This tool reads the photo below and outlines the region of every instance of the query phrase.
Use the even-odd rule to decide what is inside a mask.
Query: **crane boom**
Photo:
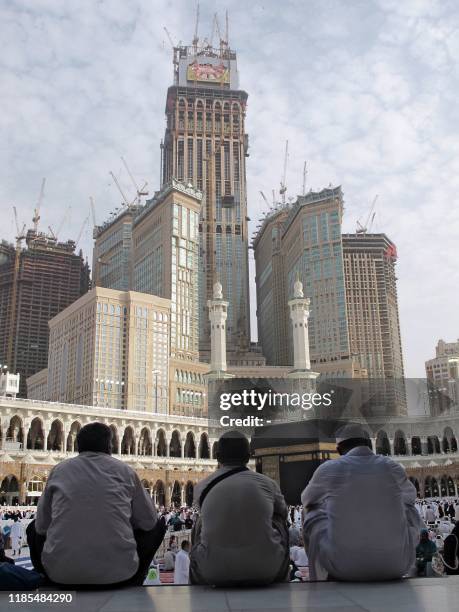
[[[18,219],[17,210],[15,206],[13,206],[14,216],[17,233],[19,236],[20,232]]]
[[[366,221],[364,225],[358,219],[357,223],[356,234],[366,234],[372,227],[375,216],[374,208],[376,204],[378,197],[378,193],[374,198]]]
[[[89,213],[85,218],[82,225],[76,240],[75,245],[76,245],[79,243],[87,223],[88,223],[90,214],[89,216]]]
[[[129,206],[128,200],[121,187],[116,177],[112,171],[109,172],[109,173],[112,177],[115,183],[115,184],[123,199],[123,205],[128,206]]]
[[[128,204],[133,205],[137,201],[140,205],[141,196],[145,196],[148,195],[148,191],[144,191],[148,185],[146,181],[140,189],[139,186],[136,182],[127,164],[127,163],[123,157],[120,157],[124,165],[133,184],[136,191],[136,196],[133,201]]]
[[[378,193],[374,198],[371,206],[365,226],[367,229],[369,226],[371,217],[375,206],[378,198]]]
[[[137,192],[139,192],[139,188],[128,166],[126,161],[125,161],[124,157],[121,156],[121,160],[126,169],[127,172]]]
[[[92,217],[93,225],[95,228],[97,225],[96,220],[95,207],[94,203],[94,199],[91,195],[89,198]]]
[[[267,198],[263,192],[263,191],[260,190],[259,192],[266,204],[267,204],[269,210],[270,206],[270,205]]]
[[[168,29],[164,26],[163,27],[163,28],[173,49],[176,47],[176,46],[173,41],[170,33]]]
[[[44,191],[46,180],[47,179],[43,177],[39,196],[36,206],[34,210],[34,216],[32,220],[34,225],[34,232],[37,233],[39,220],[40,220],[40,210],[41,206],[44,196]]]
[[[71,206],[69,205],[66,209],[66,210],[62,219],[56,231],[55,235],[56,239],[58,238],[63,227],[65,223],[70,216]]]
[[[288,140],[286,140],[285,153],[284,158],[283,175],[280,184],[280,188],[279,192],[281,196],[282,202],[284,205],[285,203],[285,194],[287,190],[286,181],[287,168],[288,160]]]
[[[307,163],[305,160],[303,170],[303,178],[302,195],[305,196],[306,194],[306,189],[307,171]]]
[[[192,43],[195,48],[195,52],[197,50],[197,46],[199,41],[198,34],[199,20],[200,12],[200,8],[199,1],[197,2],[196,13],[196,17],[195,24],[194,35]]]

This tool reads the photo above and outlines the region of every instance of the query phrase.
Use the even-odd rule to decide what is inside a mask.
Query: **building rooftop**
[[[252,239],[252,247],[255,248],[268,224],[273,221],[283,213],[289,213],[283,224],[283,229],[284,233],[300,209],[304,206],[313,203],[318,203],[329,200],[334,197],[342,199],[342,191],[341,186],[334,187],[330,186],[319,191],[310,191],[304,195],[298,196],[295,202],[276,203],[271,209],[263,214],[260,220],[260,226],[255,233]]]

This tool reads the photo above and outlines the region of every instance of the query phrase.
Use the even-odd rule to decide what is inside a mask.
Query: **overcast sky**
[[[289,139],[290,155],[287,179],[290,197],[301,191],[303,160],[308,160],[308,189],[341,184],[345,195],[345,231],[354,231],[357,219],[365,220],[375,194],[379,195],[374,231],[384,231],[398,246],[398,290],[406,375],[424,376],[424,361],[433,356],[438,338],[452,341],[459,337],[459,66],[459,8],[455,0],[284,0],[214,2],[201,0],[200,35],[209,36],[213,12],[229,8],[231,46],[237,50],[241,87],[249,93],[247,124],[251,154],[247,161],[249,202],[252,231],[264,206],[257,191],[278,189],[282,171],[285,140]],[[159,144],[165,128],[164,112],[166,91],[172,80],[171,50],[162,26],[168,27],[175,42],[190,43],[194,28],[194,2],[187,0],[0,0],[2,51],[0,55],[0,201],[3,237],[12,240],[15,234],[12,205],[16,205],[22,223],[30,221],[43,176],[48,179],[41,215],[42,228],[60,226],[67,208],[72,206],[58,238],[76,238],[89,211],[89,195],[95,198],[99,224],[121,201],[108,173],[112,169],[128,191],[131,187],[119,157],[123,154],[137,180],[147,179],[152,192],[159,187]],[[88,222],[79,245],[91,261],[91,228]]]

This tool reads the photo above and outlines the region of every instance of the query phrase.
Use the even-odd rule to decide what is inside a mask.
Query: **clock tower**
[[[204,193],[199,224],[199,327],[200,333],[199,344],[200,360],[209,361],[211,332],[206,302],[211,299],[215,282],[221,283],[224,297],[228,301],[227,320],[227,343],[229,352],[243,353],[250,350],[249,280],[248,257],[248,227],[245,159],[248,155],[248,139],[245,129],[247,93],[239,88],[236,54],[223,39],[217,49],[208,44],[200,45],[196,37],[193,46],[179,46],[174,48],[174,84],[168,89],[166,107],[167,125],[162,150],[162,181],[166,182],[174,178],[186,184],[190,183]]]

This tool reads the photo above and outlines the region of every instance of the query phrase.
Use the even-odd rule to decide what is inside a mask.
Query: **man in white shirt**
[[[83,427],[77,435],[79,455],[55,466],[50,474],[44,491],[38,503],[36,519],[29,524],[27,531],[31,560],[36,570],[46,575],[51,582],[67,585],[102,585],[107,586],[142,585],[154,555],[164,536],[166,527],[163,519],[157,520],[156,509],[134,470],[121,461],[111,456],[111,429],[103,423],[92,423]]]
[[[436,520],[437,514],[433,508],[429,505],[428,505],[425,511],[425,515],[424,516],[426,523],[434,523]]]
[[[190,545],[188,541],[184,540],[181,545],[181,550],[177,554],[175,559],[174,578],[174,584],[189,584],[189,574],[190,562],[189,553]]]
[[[408,572],[415,562],[415,554],[422,522],[415,507],[416,490],[401,466],[388,457],[374,454],[367,434],[360,425],[348,424],[337,431],[337,449],[341,457],[324,463],[318,468],[302,494],[302,501],[306,512],[303,530],[305,546],[309,559],[310,575],[312,580],[319,580],[331,577],[339,580],[360,581],[387,580],[400,578]]]

